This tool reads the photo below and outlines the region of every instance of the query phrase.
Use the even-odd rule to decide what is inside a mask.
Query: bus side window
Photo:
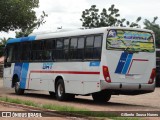
[[[13,43],[15,44],[7,45],[7,47],[5,49],[5,62],[14,62],[18,61],[20,57],[19,50],[19,43]]]
[[[9,48],[5,47],[4,54],[4,63],[8,62],[7,61],[7,56],[8,52],[7,54],[8,50],[8,49]]]
[[[77,38],[75,37],[73,38],[71,38],[70,47],[70,59],[75,60],[77,57]]]
[[[4,56],[5,54],[4,61],[4,68],[11,67],[11,62],[10,64],[11,60],[11,56],[9,55],[11,55],[10,50],[11,52],[10,46],[8,46],[5,48],[5,52]]]
[[[101,35],[97,35],[96,37],[95,35],[94,44],[93,57],[93,59],[100,59],[101,57],[101,52],[102,46],[101,48],[102,44],[102,36]]]
[[[13,55],[13,49],[14,47],[13,46],[9,46],[7,49],[7,51],[6,62],[12,62],[13,58],[12,59]]]
[[[53,55],[54,53],[54,58],[57,60],[64,60],[64,54],[63,50],[64,44],[64,40],[62,38],[58,38],[56,41],[56,50],[55,48]]]
[[[64,54],[64,59],[67,60],[69,59],[69,47],[70,39],[69,38],[65,38],[64,41],[64,52],[63,50]]]
[[[33,41],[32,44],[32,51],[31,60],[36,61],[41,61],[42,59],[42,50],[43,44],[42,46],[42,41]]]
[[[84,57],[84,49],[85,37],[80,37],[78,40],[77,54],[77,59],[82,59],[83,61]]]
[[[94,36],[87,36],[86,40],[85,53],[85,59],[93,59],[93,46],[94,40]]]
[[[56,51],[56,39],[54,39],[52,45],[52,60],[55,61],[56,56],[55,58],[56,53],[55,55]]]
[[[30,60],[30,55],[31,43],[29,42],[25,42],[27,43],[21,43],[21,60],[23,61]]]
[[[51,39],[47,40],[44,40],[44,48],[42,58],[43,60],[48,61],[52,60],[52,49],[53,45],[51,44],[53,44],[53,40]]]
[[[53,46],[52,43],[53,45],[53,40],[51,39],[47,40],[44,40],[44,49],[47,50],[51,50]]]
[[[20,47],[20,43],[14,43],[13,46],[14,46],[13,51],[12,58],[13,62],[19,61],[20,57],[20,50],[19,52]]]

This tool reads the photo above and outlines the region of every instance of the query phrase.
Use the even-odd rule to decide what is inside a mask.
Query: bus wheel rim
[[[61,84],[59,84],[58,87],[58,96],[61,97],[63,93],[63,88]]]
[[[15,88],[17,92],[18,90],[20,86],[19,87],[19,82],[17,82]]]

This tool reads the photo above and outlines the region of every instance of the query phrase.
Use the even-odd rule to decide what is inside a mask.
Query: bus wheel
[[[15,85],[15,92],[17,95],[21,95],[24,94],[24,89],[21,89],[20,86],[20,82],[16,82]]]
[[[49,91],[50,96],[54,98],[55,96],[55,92]]]
[[[156,78],[156,87],[160,87],[160,77],[159,74]]]
[[[71,101],[75,100],[75,94],[67,94],[67,100]]]
[[[109,91],[100,91],[102,92],[97,92],[92,94],[92,97],[95,102],[108,102],[110,100],[111,96],[111,92]]]
[[[56,87],[55,92],[57,100],[61,101],[66,100],[67,96],[65,92],[64,81],[61,79],[60,78],[57,82],[56,86],[55,89]]]

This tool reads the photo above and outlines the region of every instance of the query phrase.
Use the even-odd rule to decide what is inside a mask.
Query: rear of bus
[[[136,94],[134,95],[141,94],[151,92],[153,92],[155,88],[155,71],[156,65],[155,60],[156,62],[155,51],[154,36],[153,32],[149,30],[135,29],[126,29],[128,28],[120,29],[112,28],[107,30],[107,37],[105,41],[103,43],[102,62],[101,63],[102,67],[101,72],[101,90],[108,89],[112,90],[115,94],[129,94],[127,95]]]

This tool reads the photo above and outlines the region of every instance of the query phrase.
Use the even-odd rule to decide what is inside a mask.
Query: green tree
[[[47,13],[46,15],[44,11],[42,16],[41,14],[41,18],[39,19],[37,19],[39,20],[35,22],[30,25],[30,26],[22,28],[20,31],[16,31],[16,38],[23,37],[25,37],[32,33],[34,29],[38,28],[40,25],[45,23],[44,18],[48,16]]]
[[[158,47],[160,47],[160,25],[156,23],[156,22],[158,18],[159,17],[154,17],[152,22],[146,19],[145,18],[144,24],[145,28],[144,26],[145,29],[149,29],[153,31],[155,33],[156,45]]]
[[[3,38],[0,38],[0,57],[3,56],[4,50],[6,44],[8,39],[7,40],[4,36]]]
[[[10,30],[12,31],[18,29],[23,31],[27,28],[33,26],[38,26],[44,22],[43,20],[44,20],[43,18],[45,15],[43,11],[42,17],[38,19],[36,16],[36,11],[35,13],[34,8],[38,8],[39,6],[39,0],[0,0],[0,31],[3,31],[8,32]]]
[[[104,27],[111,26],[121,26],[126,27],[124,26],[135,27],[140,27],[140,25],[138,25],[138,23],[141,19],[141,17],[138,17],[136,21],[137,22],[130,22],[128,21],[124,18],[120,18],[119,9],[117,9],[116,10],[115,5],[111,5],[108,9],[108,10],[104,8],[103,8],[102,12],[99,12],[99,9],[96,8],[96,5],[92,5],[90,9],[86,9],[82,12],[82,16],[81,17],[83,18],[79,19],[82,21],[82,26],[86,28]]]
[[[3,56],[4,51],[4,47],[1,43],[0,45],[0,57]]]
[[[0,42],[1,40],[0,44],[5,46],[7,42],[8,38],[7,40],[4,36],[3,38],[0,38]],[[10,38],[9,37],[9,39],[10,39]]]

